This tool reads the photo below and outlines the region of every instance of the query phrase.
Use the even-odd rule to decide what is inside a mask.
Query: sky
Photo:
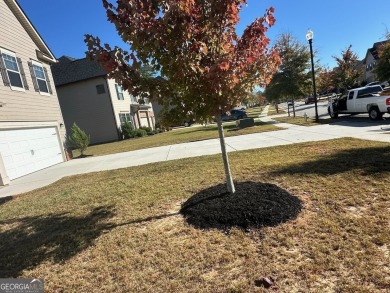
[[[268,31],[267,35],[273,43],[282,33],[289,33],[302,44],[308,44],[305,37],[307,30],[311,29],[314,33],[313,46],[315,52],[315,59],[319,61],[321,65],[333,68],[336,64],[333,56],[341,56],[341,52],[351,45],[353,50],[360,59],[364,59],[367,49],[372,47],[373,43],[384,40],[386,31],[390,29],[390,0],[372,0],[372,2],[352,0],[247,0],[247,6],[243,8],[240,14],[240,22],[237,28],[239,34],[257,17],[262,16],[268,7],[275,7],[276,24]],[[120,39],[113,25],[107,21],[106,15],[100,0],[18,0],[18,2],[55,56],[57,58],[65,55],[76,58],[85,58],[86,45],[83,40],[85,34],[91,34],[100,38],[102,42],[127,48]]]

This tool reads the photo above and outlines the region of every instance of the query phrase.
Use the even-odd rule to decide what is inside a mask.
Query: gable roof
[[[366,57],[368,53],[372,53],[370,54],[375,58],[373,59],[377,60],[379,59],[378,52],[378,48],[382,45],[388,42],[390,42],[386,40],[386,41],[377,42],[373,44],[373,47],[368,49],[366,55]]]
[[[33,25],[29,19],[16,0],[3,0],[8,6],[15,16],[19,21],[39,49],[37,52],[37,57],[42,60],[52,63],[56,62],[56,58]]]
[[[93,60],[88,60],[85,58],[81,59],[77,59],[67,56],[63,56],[58,59],[58,63],[52,64],[51,68],[54,80],[56,86],[60,86],[80,81],[98,77],[103,77],[107,76],[107,71],[97,62]]]

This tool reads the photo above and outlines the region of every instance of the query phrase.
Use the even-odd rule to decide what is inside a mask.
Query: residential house
[[[365,62],[364,58],[363,60],[358,60],[353,68],[359,72],[359,78],[358,78],[356,86],[360,86],[365,80]]]
[[[376,76],[373,70],[375,67],[379,58],[378,53],[378,48],[382,45],[386,43],[388,41],[380,41],[382,42],[377,42],[373,44],[372,48],[368,48],[365,58],[365,71],[364,78],[367,83],[371,82],[376,81]]]
[[[95,61],[85,59],[76,59],[64,56],[58,59],[58,63],[52,65],[52,70],[62,112],[64,117],[65,125],[69,130],[74,122],[84,131],[89,135],[91,144],[96,144],[114,141],[121,139],[120,128],[125,121],[130,121],[134,128],[145,126],[154,129],[155,123],[153,110],[150,103],[140,104],[137,98],[132,96],[113,80],[109,78],[104,68]]]
[[[61,162],[66,160],[64,146],[65,128],[49,64],[55,63],[56,59],[16,0],[0,0],[0,86],[0,185],[7,185],[11,180]]]

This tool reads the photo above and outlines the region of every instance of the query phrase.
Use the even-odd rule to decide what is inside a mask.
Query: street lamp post
[[[309,30],[308,30],[306,34],[306,39],[308,40],[310,48],[311,61],[312,73],[313,90],[314,94],[315,112],[315,119],[317,123],[318,121],[318,116],[317,101],[316,86],[315,79],[314,64],[313,57],[312,42],[314,34],[313,31]]]

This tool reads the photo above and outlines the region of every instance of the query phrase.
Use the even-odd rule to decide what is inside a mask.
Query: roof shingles
[[[75,59],[67,56],[63,56],[58,59],[58,63],[53,64],[51,67],[54,80],[56,86],[60,86],[76,82],[93,78],[97,77],[106,76],[107,73],[102,66],[95,61],[91,60],[87,60],[86,58],[80,59]]]

